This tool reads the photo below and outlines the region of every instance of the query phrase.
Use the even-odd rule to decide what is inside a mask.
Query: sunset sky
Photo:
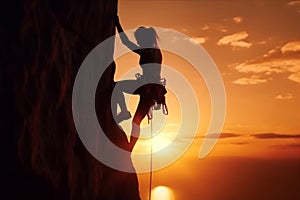
[[[187,35],[204,47],[216,64],[222,76],[227,97],[227,113],[222,135],[207,161],[199,161],[198,152],[210,118],[210,107],[209,94],[201,76],[192,74],[193,68],[179,58],[171,60],[172,56],[164,53],[164,63],[181,72],[190,83],[196,92],[201,113],[201,119],[199,129],[193,145],[177,163],[156,174],[165,175],[175,171],[186,165],[195,170],[197,166],[210,167],[213,162],[220,163],[222,159],[210,162],[211,157],[231,157],[248,158],[249,160],[241,162],[243,166],[250,162],[245,169],[252,176],[259,174],[267,174],[258,170],[250,159],[275,159],[277,163],[273,173],[278,175],[278,171],[285,170],[299,169],[300,147],[300,28],[300,1],[268,0],[243,1],[233,0],[215,0],[211,1],[193,0],[149,0],[145,1],[137,0],[119,0],[119,11],[120,21],[125,30],[136,28],[140,26],[152,26],[173,29]],[[180,123],[180,111],[175,111],[178,105],[175,94],[168,94],[167,98],[170,109],[170,114],[165,124],[166,128],[165,132],[172,132],[172,128]],[[163,184],[172,187],[184,187],[186,192],[190,191],[195,197],[185,199],[198,199],[197,190],[178,185],[178,181],[189,180],[197,184],[197,172],[194,177],[186,172],[176,180],[173,176],[175,183],[168,183],[169,176],[160,179],[153,177],[156,185]],[[125,72],[138,65],[138,56],[130,55],[117,62],[116,80],[122,77]],[[147,180],[146,175],[140,175],[142,194],[147,194],[146,184]],[[279,164],[281,160],[287,158],[295,162],[284,167]],[[268,185],[267,191],[283,187],[280,183],[273,185]],[[208,196],[202,195],[203,199],[220,199],[206,191]],[[296,175],[299,179],[290,184],[300,186],[300,176],[299,171]],[[289,181],[289,177],[295,177],[287,172],[280,175]],[[263,160],[256,161],[258,166],[268,166]],[[223,199],[237,199],[230,198],[228,186],[225,186],[228,195]],[[235,184],[236,188],[238,180],[234,175]],[[240,165],[231,164],[231,169]],[[292,194],[294,190],[284,188]],[[137,104],[134,98],[131,104]],[[167,79],[172,79],[166,74]],[[249,170],[252,165],[254,170]],[[250,190],[244,191],[251,194]],[[225,165],[230,161],[226,160]],[[144,126],[148,125],[144,121]],[[281,194],[285,194],[284,189]],[[228,170],[225,166],[224,171]]]

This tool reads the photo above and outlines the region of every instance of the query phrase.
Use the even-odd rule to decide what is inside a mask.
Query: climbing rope
[[[152,173],[153,163],[153,137],[152,139],[153,135],[153,111],[152,113],[153,106],[149,109],[151,109],[152,115],[150,121],[151,125],[150,123],[151,130],[150,141],[151,139],[150,144],[150,176],[149,191],[149,200],[151,200],[152,188],[152,179],[153,171]]]

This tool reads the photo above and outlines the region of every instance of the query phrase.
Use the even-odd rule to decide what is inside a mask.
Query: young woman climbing
[[[167,92],[165,88],[161,83],[161,72],[162,54],[158,46],[158,37],[156,32],[154,28],[139,27],[134,33],[137,43],[138,44],[132,43],[124,32],[122,27],[120,24],[118,16],[114,17],[114,22],[117,29],[120,34],[121,41],[125,45],[132,51],[140,56],[139,63],[142,70],[142,75],[138,77],[134,80],[123,80],[116,83],[115,89],[118,103],[120,107],[121,112],[117,115],[117,121],[121,121],[130,118],[130,114],[126,106],[124,97],[123,92],[130,94],[140,95],[140,98],[137,109],[134,115],[132,122],[132,127],[130,141],[130,146],[132,150],[140,134],[140,124],[149,111],[149,109],[153,106],[154,102],[161,104],[165,104],[164,96]]]

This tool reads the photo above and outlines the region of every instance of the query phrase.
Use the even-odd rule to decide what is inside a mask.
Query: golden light
[[[152,191],[152,193],[151,200],[175,200],[173,192],[171,189],[165,186],[159,186],[155,188]]]

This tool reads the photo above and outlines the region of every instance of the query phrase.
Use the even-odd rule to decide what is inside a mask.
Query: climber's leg
[[[130,140],[130,146],[132,150],[134,146],[135,145],[140,134],[140,124],[141,122],[147,114],[152,105],[151,101],[150,101],[146,99],[142,99],[144,98],[140,97],[140,100],[136,111],[132,122],[132,128]]]
[[[112,110],[114,117],[117,123],[119,123],[123,121],[131,118],[131,115],[127,108],[125,101],[125,98],[123,93],[121,92],[117,92],[116,95],[116,100],[113,101],[112,99],[113,103],[115,101],[117,102],[115,103],[119,104],[121,112],[117,114],[116,106],[115,106],[115,110]],[[115,105],[116,105],[116,104],[112,104]],[[111,98],[113,99],[115,98]]]
[[[124,80],[116,83],[114,91],[112,98],[112,102],[115,103],[119,104],[121,112],[117,115],[116,114],[116,110],[112,110],[114,116],[117,123],[119,123],[124,120],[130,119],[131,117],[131,115],[127,108],[123,92],[125,92],[129,94],[133,94],[135,90],[139,87],[139,83],[135,80]]]

